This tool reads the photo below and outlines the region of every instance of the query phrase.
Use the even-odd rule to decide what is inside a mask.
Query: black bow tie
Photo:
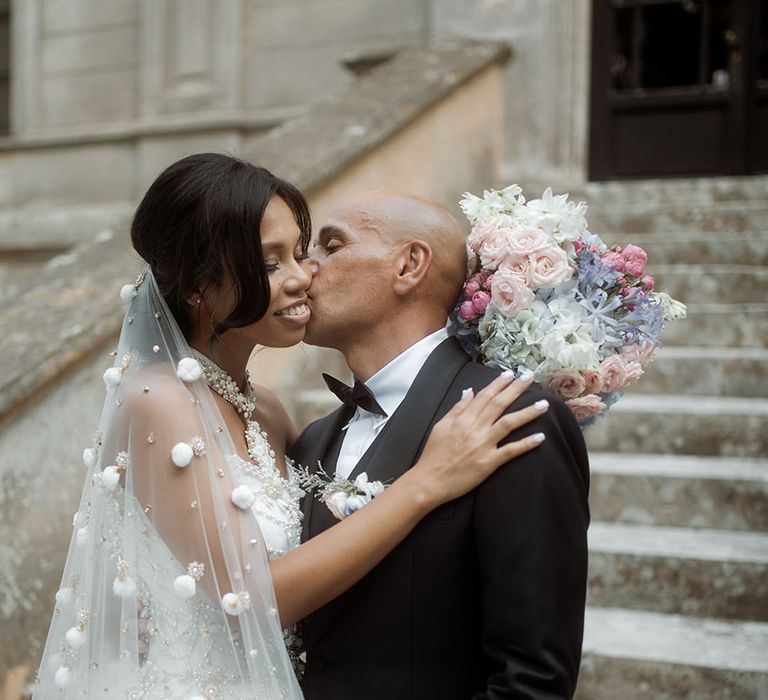
[[[371,391],[360,381],[355,379],[354,387],[349,386],[337,379],[323,372],[322,376],[331,392],[335,394],[346,406],[357,406],[371,413],[387,417],[387,413],[382,408],[376,400]]]

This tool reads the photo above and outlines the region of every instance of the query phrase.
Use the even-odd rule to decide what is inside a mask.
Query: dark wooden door
[[[10,0],[0,0],[0,135],[5,135],[9,133],[10,99],[10,54],[11,50],[10,43]]]
[[[608,179],[740,174],[768,172],[768,0],[594,0],[589,163],[589,179]]]

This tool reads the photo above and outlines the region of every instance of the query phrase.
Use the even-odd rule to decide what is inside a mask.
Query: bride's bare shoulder
[[[141,412],[146,411],[152,412],[159,411],[170,414],[180,411],[187,413],[192,411],[194,404],[194,396],[182,381],[181,382],[171,367],[164,363],[144,365],[125,379],[122,393],[128,409]]]

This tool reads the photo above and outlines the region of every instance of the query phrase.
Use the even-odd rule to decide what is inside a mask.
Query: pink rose
[[[646,275],[642,277],[641,281],[643,285],[643,289],[646,291],[652,291],[654,288],[655,281],[653,277],[649,275]]]
[[[584,392],[589,393],[594,393],[603,391],[603,379],[599,370],[585,370],[580,372],[585,385]]]
[[[572,411],[579,422],[597,414],[606,408],[605,404],[596,394],[589,394],[585,396],[568,400],[565,403]]]
[[[508,240],[509,250],[514,255],[521,256],[526,256],[550,245],[549,238],[541,229],[516,229],[509,232]]]
[[[526,284],[524,279],[505,268],[501,268],[494,274],[491,287],[492,299],[494,306],[505,315],[510,316],[530,306],[534,299],[534,293]]]
[[[564,368],[553,371],[543,382],[544,389],[545,388],[563,399],[573,399],[581,395],[585,389],[585,382],[578,370]]]
[[[460,305],[459,312],[460,317],[467,321],[474,320],[478,315],[475,311],[473,302],[470,300],[464,302]]]
[[[624,268],[624,270],[630,277],[635,278],[639,278],[643,275],[645,264],[641,260],[637,259],[631,259],[626,261]]]
[[[509,230],[501,227],[501,220],[497,216],[482,220],[474,226],[468,237],[468,244],[480,257],[483,269],[494,269],[499,267],[510,254],[508,243]]]
[[[625,267],[625,260],[622,255],[616,252],[608,252],[600,259],[603,263],[611,266],[619,272],[623,272]]]
[[[566,254],[562,249],[554,245],[550,245],[528,256],[529,266],[525,280],[532,289],[551,288],[570,279],[574,273],[569,265]]]
[[[488,292],[482,291],[477,291],[472,297],[472,305],[476,314],[481,315],[485,313],[487,307],[491,300],[491,296]]]
[[[656,351],[656,349],[651,342],[646,340],[639,344],[625,346],[621,348],[621,352],[627,361],[632,362],[637,362],[643,367],[648,366]]]
[[[631,362],[626,362],[626,375],[624,387],[625,388],[638,381],[644,372],[639,362],[629,361]]]
[[[633,244],[629,244],[623,249],[622,254],[625,260],[629,261],[633,260],[640,261],[644,267],[647,262],[647,253],[640,247]]]
[[[610,392],[619,390],[625,386],[627,378],[627,367],[625,361],[621,355],[612,355],[601,362],[598,368],[603,379],[603,391]]]

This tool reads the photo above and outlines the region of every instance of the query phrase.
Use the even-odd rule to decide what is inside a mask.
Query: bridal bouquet
[[[655,290],[653,277],[646,273],[647,253],[637,245],[610,247],[587,229],[586,204],[569,202],[568,195],[554,195],[548,188],[540,199],[526,201],[519,186],[513,185],[500,190],[485,191],[482,198],[466,193],[460,204],[472,227],[468,240],[469,268],[463,294],[450,319],[464,348],[489,366],[521,372],[529,369],[538,383],[564,400],[583,428],[592,423],[620,398],[624,389],[638,380],[659,347],[664,322],[686,317],[686,306]]]

